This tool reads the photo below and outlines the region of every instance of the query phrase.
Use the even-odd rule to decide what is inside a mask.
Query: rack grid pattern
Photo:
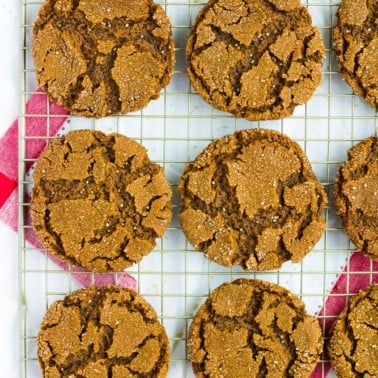
[[[147,148],[151,159],[162,165],[173,188],[173,219],[168,229],[153,251],[138,264],[126,271],[136,279],[138,292],[154,306],[170,337],[172,357],[169,377],[194,377],[186,351],[187,329],[193,315],[212,290],[223,282],[242,277],[255,277],[280,284],[300,296],[311,314],[318,314],[338,276],[346,265],[347,289],[350,275],[348,261],[354,247],[343,232],[333,205],[332,186],[339,163],[346,159],[350,147],[366,137],[377,134],[378,125],[376,112],[354,94],[340,76],[332,44],[332,28],[336,21],[335,13],[340,0],[309,0],[304,3],[313,17],[313,23],[320,29],[326,49],[326,56],[323,67],[323,81],[309,102],[297,108],[293,116],[277,121],[250,122],[213,109],[202,100],[191,87],[185,71],[185,43],[191,25],[205,1],[163,0],[157,2],[163,5],[172,23],[176,55],[175,69],[171,83],[161,94],[160,98],[152,102],[143,110],[126,115],[97,120],[70,116],[59,133],[75,129],[87,128],[110,132],[119,132],[135,139]],[[327,191],[329,204],[325,211],[327,227],[322,238],[300,264],[285,263],[281,270],[261,273],[245,272],[238,268],[225,268],[208,261],[186,241],[177,221],[180,204],[176,189],[179,178],[186,163],[194,159],[198,153],[214,139],[241,129],[258,127],[274,129],[285,133],[301,145],[309,158],[315,172]],[[61,270],[49,257],[47,251],[36,248],[27,243],[26,237],[31,225],[21,220],[19,236],[20,311],[21,317],[21,376],[29,378],[40,377],[37,358],[36,337],[41,320],[48,306],[55,300],[80,287],[76,279],[81,273],[72,268]],[[26,155],[25,146],[31,140],[50,140],[50,121],[58,116],[50,114],[48,103],[46,114],[27,114],[25,104],[31,95],[38,95],[31,54],[31,29],[41,2],[36,0],[20,0],[20,46],[22,58],[20,76],[20,131],[19,135],[20,157],[19,219],[23,220],[29,207],[28,194],[32,185],[31,171],[34,160]],[[26,123],[27,117],[42,118],[47,126],[39,136],[27,135]],[[324,330],[327,316],[320,316],[320,321]],[[375,272],[370,262],[370,283]],[[320,358],[323,365],[328,361],[324,353]],[[95,277],[91,274],[91,281],[95,284]],[[353,272],[353,274],[366,274],[366,272]]]

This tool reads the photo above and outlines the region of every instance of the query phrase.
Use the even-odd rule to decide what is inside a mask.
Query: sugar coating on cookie
[[[316,317],[307,315],[303,302],[297,297],[284,288],[277,285],[259,280],[239,279],[229,283],[223,284],[214,290],[195,315],[189,329],[188,344],[188,351],[196,377],[227,377],[231,378],[276,377],[309,377],[317,362],[322,348],[321,330]]]
[[[338,377],[342,378],[353,377],[378,377],[378,284],[375,284],[362,291],[351,298],[345,308],[340,314],[334,326],[328,349],[331,359],[332,365]]]
[[[342,76],[357,94],[363,97],[369,105],[378,110],[378,29],[377,25],[378,11],[378,0],[369,1],[363,0],[343,0],[339,6],[337,13],[337,17],[338,21],[333,30],[334,46]]]
[[[164,328],[157,319],[157,314],[150,304],[132,290],[113,286],[105,286],[100,288],[92,287],[78,290],[68,295],[62,300],[54,302],[47,311],[42,322],[37,338],[39,363],[44,377],[77,377],[120,378],[140,376],[166,378],[169,364],[170,350],[168,338]]]
[[[250,129],[237,132],[214,141],[197,156],[193,163],[187,164],[178,186],[178,192],[182,200],[180,219],[181,226],[187,238],[196,249],[204,252],[206,257],[224,266],[240,265],[246,270],[268,270],[280,268],[285,261],[299,262],[314,246],[321,236],[325,228],[325,221],[322,215],[327,199],[324,189],[316,177],[307,158],[299,145],[288,137],[276,131],[260,129]]]
[[[310,13],[296,0],[283,1],[277,0],[210,0],[201,10],[189,35],[186,47],[186,53],[189,64],[187,70],[191,82],[195,90],[210,104],[216,108],[250,120],[278,119],[292,114],[296,105],[307,103],[321,80],[321,68],[325,50],[318,28],[312,26]]]
[[[158,98],[160,91],[169,83],[173,71],[174,53],[171,26],[170,22],[162,7],[151,0],[130,0],[126,2],[121,0],[46,0],[40,9],[33,30],[32,51],[38,84],[45,90],[49,97],[65,107],[74,114],[97,118],[115,114],[123,114],[141,109],[147,105],[150,100]]]
[[[138,262],[156,246],[156,238],[162,236],[171,219],[171,188],[161,166],[149,160],[146,149],[138,143],[120,134],[108,134],[91,130],[78,130],[53,140],[39,158],[33,175],[34,185],[32,192],[31,207],[32,222],[37,235],[44,246],[50,251],[67,262],[96,272],[119,271]]]
[[[378,222],[377,218],[378,210],[378,137],[373,136],[366,139],[351,148],[348,152],[348,160],[340,164],[336,177],[334,187],[335,208],[337,213],[341,218],[344,229],[348,236],[358,249],[364,253],[368,257],[378,260]]]

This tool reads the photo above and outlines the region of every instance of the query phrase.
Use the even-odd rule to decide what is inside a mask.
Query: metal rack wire
[[[332,46],[331,29],[335,22],[335,13],[340,0],[309,0],[305,3],[313,17],[313,24],[319,27],[326,47],[326,57],[323,67],[323,82],[307,105],[298,107],[292,117],[276,121],[249,122],[212,109],[192,90],[185,72],[186,65],[184,51],[187,34],[195,16],[206,1],[160,0],[172,22],[176,51],[176,64],[172,81],[157,100],[141,111],[123,116],[94,121],[70,116],[60,133],[79,128],[97,129],[107,132],[119,132],[135,139],[148,148],[151,159],[162,164],[174,190],[173,219],[170,226],[152,253],[127,271],[136,279],[138,291],[153,305],[167,330],[171,342],[172,356],[169,377],[193,377],[186,351],[187,329],[193,314],[206,299],[210,291],[223,282],[240,277],[256,277],[280,284],[301,297],[311,314],[318,314],[332,285],[347,263],[345,274],[349,275],[348,260],[354,248],[342,231],[340,221],[333,210],[332,185],[338,164],[346,158],[347,150],[358,141],[377,133],[378,126],[376,112],[355,95],[340,77]],[[176,191],[176,186],[185,163],[192,160],[211,140],[239,129],[261,127],[282,131],[300,143],[309,158],[316,173],[328,193],[330,205],[324,210],[328,228],[311,253],[299,264],[286,263],[281,270],[255,274],[244,272],[238,268],[227,269],[210,262],[188,244],[178,225],[179,200]],[[40,377],[36,352],[36,337],[41,320],[48,306],[79,286],[73,277],[76,272],[71,268],[63,270],[50,261],[47,252],[28,245],[25,236],[30,226],[24,219],[29,203],[25,199],[32,184],[30,166],[35,159],[27,157],[24,146],[31,140],[50,138],[49,125],[54,117],[47,108],[46,114],[28,114],[25,108],[26,100],[37,91],[30,51],[31,28],[42,1],[20,0],[21,58],[20,131],[19,140],[20,154],[19,229],[21,344],[21,376],[29,378]],[[28,136],[25,127],[27,118],[32,116],[46,119],[46,129],[38,136]],[[327,315],[319,317],[324,330]],[[375,273],[370,263],[370,278]],[[328,361],[323,354],[322,365]]]

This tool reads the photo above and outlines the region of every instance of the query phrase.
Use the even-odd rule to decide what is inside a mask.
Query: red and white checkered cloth
[[[333,324],[337,316],[345,306],[350,295],[357,293],[372,283],[378,283],[378,262],[365,258],[360,252],[355,252],[351,256],[346,266],[339,276],[327,297],[324,306],[318,314],[319,320],[327,341]],[[25,112],[25,142],[26,172],[31,168],[32,160],[38,157],[46,145],[46,137],[53,137],[58,133],[68,118],[68,111],[54,103],[49,102],[45,94],[38,90],[27,102]],[[17,192],[18,178],[18,123],[16,119],[12,124],[0,141],[0,219],[16,231],[18,226],[18,196]],[[96,274],[94,276],[94,284],[100,286],[104,284],[115,283],[122,287],[136,288],[136,280],[127,273],[120,273],[115,276],[111,274]],[[83,287],[93,284],[92,273],[76,268],[71,267],[71,271],[76,271],[72,275]],[[330,363],[319,363],[311,377],[316,378],[326,377],[330,369]],[[27,228],[25,232],[26,240],[32,245],[38,248],[42,248],[32,228]],[[61,269],[68,269],[68,265],[51,254],[49,256]],[[323,355],[323,359],[328,360],[325,344]]]

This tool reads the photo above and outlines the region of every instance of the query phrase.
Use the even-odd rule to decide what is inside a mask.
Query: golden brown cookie
[[[359,250],[369,257],[374,259],[378,259],[378,220],[377,216],[378,212],[378,137],[370,137],[359,143],[353,147],[348,151],[348,160],[340,164],[335,180],[334,189],[335,206],[337,214],[341,217],[343,226],[348,236]]]
[[[50,251],[67,262],[98,272],[121,270],[139,261],[154,248],[156,238],[162,236],[171,219],[171,188],[161,166],[149,160],[146,149],[138,143],[120,134],[112,134],[106,135],[99,131],[87,130],[72,131],[61,138],[54,139],[41,155],[35,167],[31,206],[32,222],[37,235],[44,246]]]
[[[300,299],[284,288],[274,284],[258,280],[240,279],[227,283],[220,286],[211,293],[205,304],[201,306],[190,325],[188,341],[188,351],[196,377],[225,377],[232,378],[275,377],[308,377],[316,365],[322,346],[321,330],[316,317],[307,315],[304,304]]]
[[[378,16],[378,0],[343,0],[340,5],[337,11],[338,23],[333,29],[334,45],[341,73],[343,77],[356,93],[367,101],[369,105],[378,110],[378,26],[377,22]]]
[[[152,0],[131,0],[127,1],[113,0],[46,0],[40,9],[38,16],[33,28],[32,50],[38,83],[46,92],[49,97],[65,107],[74,114],[91,117],[102,117],[114,114],[122,114],[141,109],[147,105],[150,100],[158,98],[160,91],[170,82],[174,61],[174,52],[170,21],[161,6],[154,4]]]
[[[187,40],[186,53],[189,64],[187,71],[194,89],[210,104],[216,108],[250,120],[278,119],[292,114],[296,105],[307,103],[321,80],[321,68],[325,50],[318,29],[311,25],[311,17],[306,8],[301,5],[299,0],[210,0],[199,13]]]
[[[111,286],[105,286],[100,288],[92,287],[78,290],[68,295],[63,299],[52,304],[45,315],[37,338],[39,363],[44,377],[83,377],[104,378],[111,377],[116,378],[137,377],[166,377],[169,365],[170,348],[168,338],[164,328],[157,319],[157,315],[152,306],[133,290]]]
[[[240,265],[247,270],[267,270],[279,268],[287,259],[297,263],[309,252],[320,238],[325,228],[325,221],[321,215],[327,201],[323,187],[318,181],[307,158],[299,145],[288,137],[276,131],[260,129],[242,130],[214,141],[198,155],[194,162],[187,165],[178,185],[178,191],[183,203],[180,214],[181,227],[187,238],[196,249],[204,252],[206,257],[224,266]]]
[[[347,306],[340,314],[335,324],[328,349],[332,364],[338,377],[343,378],[366,377],[378,377],[378,285],[371,285],[370,287],[354,296],[350,299]]]

